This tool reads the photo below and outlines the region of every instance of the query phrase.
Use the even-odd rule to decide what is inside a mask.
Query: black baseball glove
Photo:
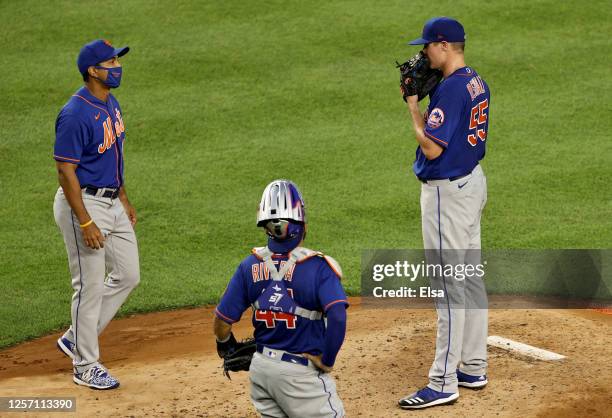
[[[400,87],[404,101],[407,101],[408,96],[418,95],[418,101],[422,100],[438,84],[442,78],[442,71],[431,69],[429,61],[422,51],[420,52],[401,65],[396,61],[397,66],[400,70]]]
[[[256,350],[256,343],[254,339],[247,339],[240,342],[236,341],[235,337],[231,333],[230,338],[227,342],[221,343],[217,341],[217,350],[220,357],[223,358],[223,372],[226,377],[231,380],[229,372],[248,371],[250,367],[251,360]]]

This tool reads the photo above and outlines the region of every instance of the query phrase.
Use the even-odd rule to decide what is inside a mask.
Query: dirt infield
[[[501,350],[490,348],[490,384],[480,392],[462,389],[457,404],[414,412],[401,410],[396,405],[399,398],[426,384],[428,370],[434,354],[435,314],[434,310],[378,309],[364,308],[355,298],[349,311],[349,327],[346,340],[333,373],[348,416],[379,417],[419,416],[580,417],[610,416],[612,400],[612,316],[584,310],[491,310],[490,315],[490,335],[498,335],[566,355],[568,359],[552,363],[513,356]],[[186,310],[142,315],[113,321],[101,338],[102,361],[121,382],[121,388],[113,391],[95,391],[72,384],[70,361],[55,349],[56,335],[47,336],[0,352],[0,396],[77,396],[76,415],[247,417],[257,416],[249,400],[247,373],[234,374],[230,382],[221,373],[212,335],[212,308]],[[237,337],[247,337],[252,330],[247,314],[235,328]]]

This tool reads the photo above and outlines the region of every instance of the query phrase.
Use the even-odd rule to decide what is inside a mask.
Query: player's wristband
[[[93,219],[90,219],[89,221],[83,224],[80,224],[80,227],[83,228],[84,228],[92,224],[93,223]]]

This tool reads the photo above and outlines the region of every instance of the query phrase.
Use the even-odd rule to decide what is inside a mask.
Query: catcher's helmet
[[[302,197],[296,185],[292,181],[279,179],[274,181],[267,185],[262,195],[257,215],[257,227],[266,227],[266,230],[271,237],[281,240],[292,238],[304,228],[293,228],[296,224],[301,226],[306,223],[305,205]]]

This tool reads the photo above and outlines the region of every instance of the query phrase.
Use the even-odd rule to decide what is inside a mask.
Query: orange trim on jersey
[[[448,143],[442,140],[437,138],[426,131],[424,129],[424,135],[431,139],[441,143],[445,145],[446,146],[448,146]]]
[[[92,103],[83,97],[79,95],[76,94],[72,96],[75,97],[77,97],[83,100],[92,106],[97,108],[103,111],[110,117],[110,115],[107,110],[103,108]],[[111,120],[112,122],[112,117]]]
[[[77,162],[77,163],[81,161],[78,159],[74,159],[66,157],[60,156],[54,154],[54,158],[58,158],[67,160],[73,162]]]
[[[336,300],[329,303],[325,306],[323,310],[326,311],[327,311],[329,307],[335,304],[342,302],[344,302],[348,304],[348,301],[346,299],[342,299],[340,300]]]
[[[215,309],[215,314],[221,318],[219,319],[222,319],[230,323],[234,323],[238,321],[236,320],[234,320],[224,315],[216,308]]]
[[[116,144],[114,148],[115,150],[117,167],[116,172],[117,185],[118,184],[120,188],[121,186],[121,182],[119,178],[119,158],[118,154],[119,138],[116,138]],[[111,118],[111,122],[112,124],[112,120]]]
[[[119,137],[117,135],[112,122],[112,118],[107,110],[103,108],[92,103],[83,97],[79,95],[76,94],[72,96],[80,98],[92,106],[97,108],[105,112],[110,119],[111,121],[110,126],[113,133],[117,141]]]

